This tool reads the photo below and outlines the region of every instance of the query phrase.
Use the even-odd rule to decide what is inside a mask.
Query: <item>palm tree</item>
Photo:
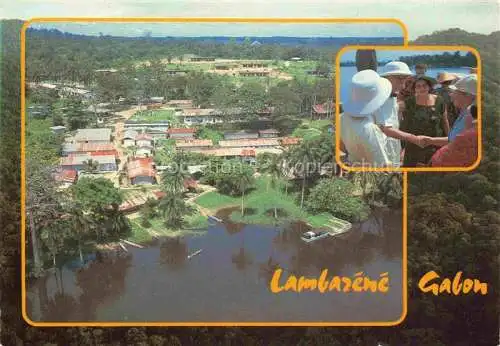
[[[97,173],[99,169],[99,162],[95,160],[90,159],[88,160],[83,162],[84,168],[83,168],[86,173],[92,173],[90,174]]]
[[[178,162],[174,162],[174,166],[164,171],[161,177],[163,189],[166,192],[172,194],[181,194],[184,190],[184,181],[191,176],[189,174],[182,163]],[[182,161],[180,159],[176,161]]]
[[[119,210],[119,205],[113,204],[111,209],[107,211],[107,229],[111,234],[116,236],[120,234],[129,229],[130,225],[128,220],[122,211]]]
[[[158,205],[158,201],[152,198],[148,198],[144,204],[141,208],[139,212],[141,216],[143,226],[147,227],[151,226],[149,220],[152,219],[157,216],[157,213],[156,208]]]
[[[276,188],[276,185],[279,183],[283,176],[283,158],[281,155],[273,154],[266,154],[263,158],[263,164],[261,170],[269,174],[271,178],[270,182],[273,188]],[[274,208],[274,216],[277,220],[277,208],[275,203]],[[269,188],[269,182],[268,185]]]
[[[74,208],[72,212],[71,218],[71,222],[75,231],[75,235],[78,243],[78,250],[81,263],[83,264],[84,260],[82,250],[82,245],[84,237],[88,234],[93,227],[94,226],[93,221],[89,216],[84,213],[81,208]]]
[[[277,182],[283,175],[282,168],[283,164],[283,160],[281,156],[277,154],[269,153],[263,153],[259,159],[259,170],[271,176],[271,180],[269,181],[267,186],[267,190],[269,190],[269,183],[274,186]]]
[[[245,174],[245,172],[240,172],[238,179],[237,186],[238,189],[241,194],[241,213],[243,217],[244,215],[244,201],[245,191],[249,189],[253,183],[252,176],[248,174]]]
[[[298,147],[294,148],[291,154],[291,160],[294,165],[302,165],[302,178],[301,201],[301,208],[303,207],[304,203],[305,188],[306,182],[311,172],[309,172],[309,163],[314,165],[320,162],[321,158],[319,153],[318,148],[313,141],[304,141]]]
[[[165,220],[166,225],[172,227],[177,227],[181,225],[183,216],[188,213],[190,209],[183,199],[180,194],[168,194],[160,200],[159,207]]]

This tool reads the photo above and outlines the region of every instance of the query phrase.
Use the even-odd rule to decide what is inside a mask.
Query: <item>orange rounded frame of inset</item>
[[[481,87],[481,73],[482,65],[479,53],[477,50],[471,47],[462,45],[452,46],[439,45],[431,46],[414,45],[396,46],[354,45],[342,47],[337,54],[335,59],[336,77],[335,97],[336,103],[336,108],[335,129],[337,134],[340,134],[340,101],[340,83],[341,77],[340,60],[342,55],[348,51],[373,49],[379,51],[383,50],[406,51],[466,51],[470,52],[475,56],[477,63],[477,82],[478,86],[477,90],[478,126],[478,151],[476,160],[470,167],[368,167],[358,167],[348,166],[344,164],[341,159],[340,140],[340,135],[336,135],[335,152],[335,158],[338,165],[343,169],[347,171],[360,172],[465,172],[474,170],[479,165],[482,155],[482,122]]]
[[[138,23],[238,23],[315,24],[395,24],[401,26],[404,45],[408,44],[408,31],[406,26],[402,21],[392,18],[278,18],[210,18],[206,17],[188,18],[95,18],[73,17],[55,18],[45,17],[43,18],[34,18],[24,22],[21,32],[21,53],[20,57],[21,67],[21,241],[21,272],[22,316],[29,325],[36,327],[131,327],[140,326],[147,327],[188,326],[193,327],[200,326],[267,326],[271,327],[290,326],[312,326],[394,326],[403,322],[407,314],[407,174],[403,172],[403,215],[402,222],[403,226],[402,257],[402,312],[400,317],[394,321],[382,322],[378,321],[356,322],[232,322],[100,322],[37,322],[30,319],[27,313],[26,306],[26,211],[25,205],[26,201],[25,142],[25,114],[26,106],[25,102],[26,54],[26,30],[33,23],[77,22]],[[399,46],[392,46],[393,49]]]

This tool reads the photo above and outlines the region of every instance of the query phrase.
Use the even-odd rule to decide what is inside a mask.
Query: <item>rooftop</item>
[[[102,144],[98,143],[64,143],[63,146],[63,151],[70,152],[89,152],[110,151],[114,151],[115,149],[114,145],[111,143]]]
[[[206,139],[194,139],[192,140],[180,140],[176,141],[175,146],[178,148],[197,147],[202,146],[213,146],[213,144],[212,140]]]
[[[79,129],[74,137],[77,142],[88,141],[110,141],[111,137],[111,129],[107,128],[100,128],[98,129]]]
[[[138,134],[135,139],[138,140],[149,140],[149,141],[153,139],[153,137],[145,133],[140,133],[142,134]]]
[[[169,128],[167,131],[168,134],[175,134],[190,133],[194,133],[197,131],[193,128]]]
[[[212,148],[208,149],[201,149],[193,150],[193,152],[205,155],[216,156],[220,157],[229,156],[251,157],[255,157],[257,155],[261,153],[268,153],[281,154],[282,150],[275,148]]]
[[[275,129],[264,129],[266,130],[262,130],[258,131],[259,133],[264,134],[275,134],[279,133],[279,131]]]
[[[129,178],[134,178],[140,176],[144,176],[153,177],[156,175],[156,171],[153,167],[153,162],[152,158],[137,158],[127,163],[127,174]]]
[[[219,145],[222,147],[249,147],[270,146],[279,146],[279,141],[276,139],[268,138],[270,139],[263,138],[259,138],[261,139],[245,139],[227,140],[223,140],[219,141]]]
[[[302,139],[298,137],[284,137],[280,139],[282,145],[295,145],[300,143]]]
[[[335,111],[335,107],[333,103],[331,102],[329,103],[317,104],[313,106],[313,109],[316,113],[321,114],[326,114],[326,113]]]
[[[96,161],[100,164],[116,164],[116,155],[100,155],[78,154],[72,154],[67,157],[61,158],[61,165],[64,166],[79,165],[84,164],[85,161],[91,160]]]
[[[210,149],[201,149],[193,151],[194,152],[206,155],[222,157],[227,156],[255,156],[255,150],[253,149],[231,148],[212,148]]]
[[[54,177],[56,181],[61,182],[74,183],[77,177],[77,171],[73,169],[68,169],[64,170],[64,169],[56,173]]]
[[[137,132],[139,131],[131,130],[125,130],[123,138],[126,139],[135,139],[139,133]]]

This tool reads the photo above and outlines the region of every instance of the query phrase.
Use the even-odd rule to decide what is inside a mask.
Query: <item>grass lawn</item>
[[[289,74],[295,78],[300,79],[310,78],[311,81],[318,77],[308,75],[306,71],[315,70],[318,63],[317,61],[313,61],[285,62],[280,61],[278,69],[281,71]]]
[[[250,224],[260,224],[273,225],[277,221],[274,217],[274,208],[278,208],[278,222],[285,220],[302,220],[308,222],[314,227],[325,227],[334,225],[335,219],[332,215],[325,213],[317,215],[313,215],[302,209],[297,205],[296,200],[293,195],[287,195],[282,191],[268,186],[268,178],[262,177],[257,179],[256,188],[245,196],[244,201],[244,207],[252,210],[252,212],[242,216],[240,210],[234,211],[230,217],[233,222],[242,222]],[[217,210],[228,207],[241,206],[241,197],[235,197],[224,195],[218,192],[214,191],[202,196],[195,200],[196,203],[215,214]],[[283,211],[286,215],[280,215]]]
[[[302,139],[306,140],[312,140],[318,138],[325,129],[330,125],[332,125],[332,120],[326,119],[322,120],[304,120],[300,126],[293,131],[292,136],[304,138]]]
[[[179,122],[177,118],[173,109],[164,109],[160,110],[146,110],[140,111],[135,114],[129,119],[133,121],[138,121],[142,122],[151,123],[159,121],[169,121],[173,125]]]
[[[200,232],[195,230],[200,230],[208,227],[208,219],[197,211],[191,215],[184,217],[185,225],[183,229],[170,229],[166,227],[162,218],[158,217],[149,220],[151,225],[148,227],[141,226],[141,218],[129,219],[132,229],[131,236],[127,238],[129,240],[133,242],[140,243],[148,242],[152,239],[153,235],[174,237],[189,234],[199,233]]]

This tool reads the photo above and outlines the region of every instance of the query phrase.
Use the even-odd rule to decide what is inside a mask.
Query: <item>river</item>
[[[27,300],[28,314],[33,321],[54,322],[78,321],[101,322],[289,322],[396,321],[402,314],[402,211],[382,211],[378,210],[365,222],[355,225],[351,231],[340,238],[326,238],[307,244],[298,238],[306,229],[305,224],[295,223],[280,227],[236,224],[215,224],[202,234],[176,239],[160,239],[142,249],[130,247],[127,255],[94,256],[85,270],[68,265],[28,284]],[[322,269],[329,269],[329,278],[333,275],[352,276],[360,270],[376,280],[382,272],[389,272],[390,288],[388,293],[347,293],[291,292],[274,294],[268,289],[274,264],[294,274],[318,277]],[[186,256],[200,249],[201,253],[188,260]],[[223,218],[229,214],[230,210],[217,215]]]
[[[340,73],[340,80],[341,88],[340,92],[341,100],[348,100],[350,91],[350,82],[353,76],[357,71],[356,66],[342,66]],[[471,68],[464,68],[456,67],[454,68],[431,68],[427,70],[426,75],[431,76],[429,77],[437,78],[437,74],[444,71],[452,73],[457,73],[468,74],[470,69]],[[379,66],[379,73],[380,71],[382,66]],[[416,71],[412,70],[413,74]]]

